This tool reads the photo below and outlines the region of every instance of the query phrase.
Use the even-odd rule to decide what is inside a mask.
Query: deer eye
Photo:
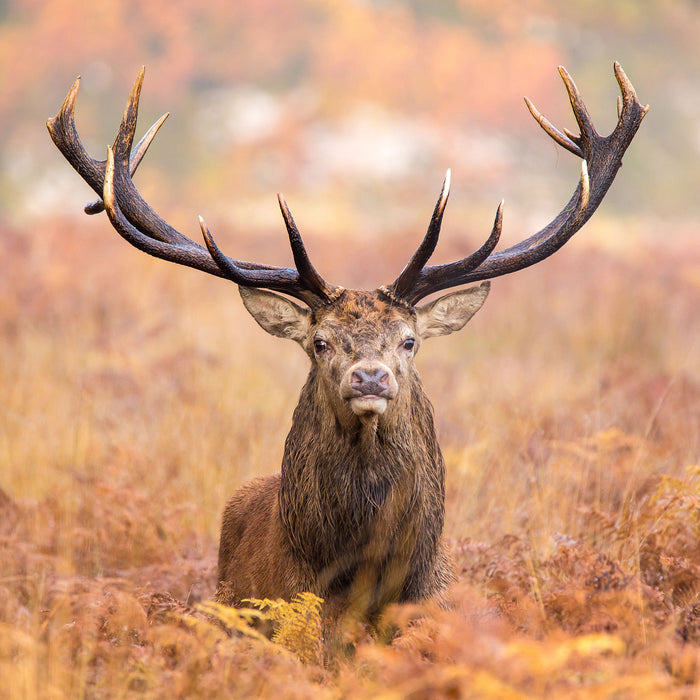
[[[415,339],[413,338],[407,338],[403,343],[403,348],[408,351],[412,351],[414,348],[415,343]]]
[[[321,354],[327,350],[328,347],[327,342],[317,337],[314,341],[314,349],[317,354]]]

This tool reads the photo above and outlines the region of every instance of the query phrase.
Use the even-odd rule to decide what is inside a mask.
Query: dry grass
[[[233,286],[133,252],[99,221],[75,226],[49,224],[40,231],[0,231],[0,388],[0,698],[126,697],[494,697],[698,697],[700,690],[700,256],[697,232],[672,247],[644,246],[631,260],[574,244],[547,264],[496,283],[486,306],[464,333],[426,345],[418,362],[435,409],[448,468],[447,535],[453,542],[459,573],[450,610],[408,605],[389,611],[377,630],[348,629],[348,647],[319,666],[311,626],[294,623],[296,614],[313,623],[313,601],[279,613],[289,624],[272,642],[255,635],[225,632],[238,624],[204,602],[213,594],[219,517],[225,500],[245,478],[276,470],[306,361],[296,347],[266,337],[244,313]],[[319,241],[320,265],[329,277],[350,284],[346,259]],[[387,245],[386,269],[399,270],[405,252]],[[262,243],[250,254],[277,263],[277,237],[268,251]],[[384,269],[364,271],[378,284]]]

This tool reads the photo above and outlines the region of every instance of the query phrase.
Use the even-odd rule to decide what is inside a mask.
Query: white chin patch
[[[372,396],[363,396],[350,399],[350,407],[354,414],[360,416],[372,413],[379,415],[383,414],[387,408],[388,402],[386,398],[370,395]]]

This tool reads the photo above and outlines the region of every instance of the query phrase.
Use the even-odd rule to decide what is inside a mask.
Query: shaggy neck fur
[[[279,503],[282,523],[290,548],[307,566],[321,596],[353,595],[367,608],[379,607],[387,600],[413,600],[427,594],[425,581],[431,580],[444,519],[444,466],[434,429],[432,408],[416,372],[384,415],[365,419],[333,410],[313,369],[302,391],[285,447]]]

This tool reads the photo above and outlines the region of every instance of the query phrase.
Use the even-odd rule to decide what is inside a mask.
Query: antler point
[[[114,152],[112,146],[108,145],[107,148],[107,154],[103,187],[103,194],[102,199],[108,214],[111,214],[114,208],[114,190],[113,185],[115,166]]]
[[[59,115],[61,118],[66,113],[73,113],[74,108],[81,82],[81,78],[79,75],[73,83],[62,105]]]
[[[586,209],[587,208],[590,196],[590,181],[587,163],[585,159],[582,159],[581,164],[581,209]]]
[[[448,168],[444,179],[443,184],[439,205],[443,210],[446,205],[450,193],[451,179],[451,170],[452,169]]]
[[[199,214],[198,218],[201,232],[208,250],[211,256],[220,268],[221,267],[218,261],[221,256],[220,250],[215,242],[211,233],[202,216]]]
[[[288,232],[296,231],[296,226],[292,215],[288,205],[282,193],[278,192],[277,194],[279,206],[287,227]]]

